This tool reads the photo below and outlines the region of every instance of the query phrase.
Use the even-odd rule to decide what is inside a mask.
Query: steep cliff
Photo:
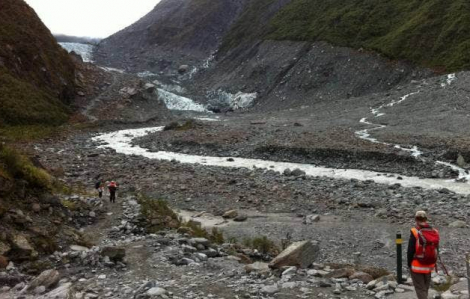
[[[43,123],[48,124],[57,124],[66,120],[68,109],[67,105],[74,94],[74,86],[75,74],[74,65],[65,50],[60,47],[52,35],[33,10],[22,0],[1,0],[0,5],[0,123],[10,125]]]

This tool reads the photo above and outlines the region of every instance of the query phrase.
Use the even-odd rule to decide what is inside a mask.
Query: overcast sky
[[[25,0],[36,12],[52,33],[58,33],[76,36],[106,37],[130,25],[146,14],[151,11],[160,0]]]

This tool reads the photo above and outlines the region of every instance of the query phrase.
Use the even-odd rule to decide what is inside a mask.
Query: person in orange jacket
[[[118,189],[118,187],[115,181],[110,181],[112,182],[108,185],[108,189],[110,194],[110,201],[111,203],[115,203],[116,199],[116,192]]]
[[[429,225],[427,215],[425,211],[418,211],[415,215],[416,226],[411,229],[410,237],[407,251],[408,265],[413,283],[418,299],[427,299],[431,281],[431,274],[436,267],[438,256],[439,239],[440,239],[438,230]]]

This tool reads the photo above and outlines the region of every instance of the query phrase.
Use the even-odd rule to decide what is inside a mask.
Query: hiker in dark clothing
[[[95,185],[95,189],[97,190],[99,198],[102,198],[103,193],[104,189],[104,185],[103,180],[98,180],[100,181],[97,181]]]
[[[116,182],[112,181],[109,185],[108,188],[110,195],[110,201],[111,203],[115,203],[116,199],[116,192],[118,188]]]

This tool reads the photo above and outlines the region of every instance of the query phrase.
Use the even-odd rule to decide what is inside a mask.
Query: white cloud
[[[77,36],[106,37],[130,25],[146,14],[151,11],[160,0],[25,0],[36,12],[49,29],[54,33],[59,33]]]

